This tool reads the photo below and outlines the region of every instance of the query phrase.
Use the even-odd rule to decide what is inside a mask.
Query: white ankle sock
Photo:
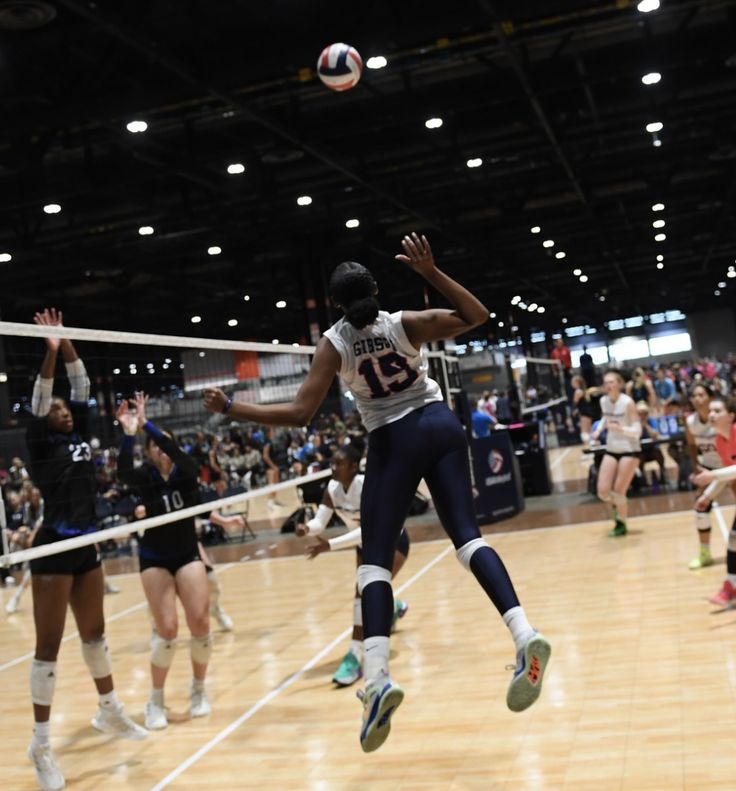
[[[349,650],[358,660],[362,662],[364,653],[362,640],[358,640],[352,639],[350,645]]]
[[[191,684],[191,689],[192,693],[196,692],[200,692],[204,691],[205,684],[204,680],[199,680],[193,677]]]
[[[159,707],[164,707],[164,692],[163,688],[160,689],[152,688],[151,693],[150,699],[152,703]]]
[[[520,605],[509,609],[503,615],[503,619],[510,631],[518,653],[534,633],[534,629],[530,625],[523,609]]]
[[[115,690],[112,690],[111,692],[99,695],[99,705],[101,709],[108,711],[118,711],[122,709],[122,705],[118,699]]]
[[[35,722],[33,730],[33,743],[40,745],[44,745],[49,743],[50,731],[50,721],[44,722]]]
[[[385,636],[373,636],[365,639],[363,644],[365,653],[364,666],[364,672],[366,680],[366,685],[369,686],[377,680],[381,675],[389,676],[389,637]]]

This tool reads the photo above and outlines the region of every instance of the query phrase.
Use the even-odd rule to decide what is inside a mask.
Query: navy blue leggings
[[[363,564],[391,569],[398,538],[414,494],[422,477],[426,480],[442,525],[457,549],[480,536],[474,510],[467,441],[459,420],[443,402],[436,402],[414,411],[400,420],[381,427],[370,433],[368,455],[361,504]],[[488,547],[475,553],[471,561],[471,570],[502,613],[519,603],[507,573],[495,552]],[[388,634],[391,618],[391,598],[389,585],[376,583],[367,586],[363,594],[363,617],[366,636]]]

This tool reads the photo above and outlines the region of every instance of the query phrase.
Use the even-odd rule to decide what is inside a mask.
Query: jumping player
[[[181,600],[191,635],[190,654],[193,672],[191,687],[191,717],[207,716],[212,711],[203,685],[212,649],[209,616],[208,580],[204,564],[200,556],[193,517],[147,530],[138,543],[141,579],[155,625],[151,639],[151,665],[152,693],[145,707],[145,720],[147,728],[156,730],[166,728],[168,723],[164,706],[164,684],[174,655],[178,630],[176,596]],[[157,516],[199,504],[198,461],[182,450],[172,438],[146,419],[147,396],[138,391],[134,399],[135,412],[131,412],[127,401],[122,402],[116,414],[125,432],[118,460],[118,478],[140,495],[147,516]],[[133,447],[138,429],[145,431],[147,461],[137,469],[133,467]]]
[[[109,648],[106,643],[103,607],[104,584],[99,555],[93,545],[31,560],[33,603],[36,644],[31,670],[31,692],[35,723],[28,754],[35,767],[38,784],[45,791],[55,791],[65,786],[65,781],[51,752],[49,740],[50,714],[56,680],[57,657],[64,629],[67,607],[71,606],[81,640],[82,654],[99,694],[99,708],[91,723],[97,730],[131,739],[144,739],[148,732],[127,717],[114,689]],[[35,547],[56,542],[68,537],[95,531],[96,473],[87,434],[88,399],[90,383],[83,363],[69,340],[49,336],[46,340],[46,354],[34,386],[32,401],[33,420],[27,434],[33,480],[41,491],[45,506],[44,520],[32,540]],[[52,395],[58,351],[62,353],[71,387],[70,402]],[[48,327],[63,327],[62,312],[48,309],[34,315],[35,324]]]
[[[640,462],[640,449],[641,425],[634,401],[623,392],[624,380],[619,371],[609,370],[604,374],[603,387],[605,393],[600,402],[602,418],[591,436],[591,442],[597,442],[603,430],[607,431],[606,449],[598,472],[597,487],[597,495],[603,502],[611,503],[614,522],[614,526],[608,534],[611,537],[625,536],[627,532],[628,500],[627,493]]]
[[[701,382],[692,387],[690,399],[695,411],[686,417],[686,432],[687,446],[694,472],[691,476],[692,482],[701,470],[715,470],[722,466],[716,445],[716,430],[709,420],[710,405],[712,393],[709,387]],[[710,549],[711,524],[710,517],[711,504],[704,510],[695,510],[696,527],[699,539],[699,554],[688,564],[691,571],[714,564]],[[703,492],[698,492],[698,499]]]
[[[366,687],[362,697],[364,710],[359,742],[366,753],[378,749],[388,736],[393,713],[404,698],[404,690],[389,677],[389,638],[393,609],[391,572],[396,544],[414,494],[422,477],[426,480],[443,526],[454,543],[460,563],[475,575],[510,629],[517,651],[516,669],[507,694],[507,705],[516,712],[528,708],[538,697],[551,649],[547,640],[530,626],[500,557],[481,537],[475,520],[466,435],[459,421],[443,401],[439,385],[427,376],[428,362],[421,345],[465,333],[487,321],[488,309],[472,294],[436,267],[428,240],[415,234],[402,240],[403,253],[397,256],[439,291],[454,307],[450,310],[403,311],[392,314],[381,311],[375,296],[379,291],[371,272],[358,263],[346,262],[337,267],[329,281],[332,299],[345,316],[328,330],[317,346],[309,373],[291,404],[271,406],[235,404],[220,390],[204,390],[205,407],[240,419],[275,425],[303,426],[309,422],[324,398],[337,372],[354,395],[362,421],[370,435],[361,511],[363,562],[358,572],[363,612]]]
[[[320,553],[356,547],[357,568],[362,565],[361,531],[359,526],[344,534],[328,540],[320,535],[326,528],[336,510],[348,526],[359,523],[359,518],[364,477],[359,471],[361,453],[351,444],[334,453],[331,460],[332,476],[315,517],[306,523],[297,526],[296,533],[301,536],[308,535],[314,536],[308,544],[307,554],[310,559],[315,559]],[[363,629],[361,596],[356,585],[353,607],[353,631],[350,647],[332,679],[337,686],[344,687],[353,684],[363,676]],[[410,542],[406,530],[402,529],[393,559],[392,578],[397,575],[408,557]],[[392,626],[407,613],[408,605],[401,600],[395,599]]]

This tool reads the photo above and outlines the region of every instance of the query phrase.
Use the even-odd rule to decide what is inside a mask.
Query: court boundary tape
[[[284,681],[265,695],[235,720],[223,729],[171,772],[162,780],[152,787],[150,791],[160,791],[165,788],[179,777],[198,761],[283,692],[299,680],[325,656],[350,634],[352,630],[352,625],[344,630],[326,646],[305,663],[300,669],[291,675]],[[401,593],[426,574],[455,548],[450,544],[437,555],[394,592]]]

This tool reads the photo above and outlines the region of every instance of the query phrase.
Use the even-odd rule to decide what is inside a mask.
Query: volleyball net
[[[548,410],[556,406],[567,402],[563,369],[558,361],[541,358],[520,357],[512,360],[510,364],[512,375],[518,391],[520,408],[522,416],[530,416],[536,413]]]
[[[208,412],[203,405],[202,392],[205,387],[221,387],[234,402],[269,404],[291,401],[308,372],[315,347],[93,330],[75,327],[42,327],[32,324],[0,322],[0,457],[0,469],[9,469],[9,478],[3,482],[0,522],[3,544],[0,565],[7,567],[30,559],[100,542],[125,542],[129,536],[195,515],[206,520],[211,513],[267,520],[268,528],[278,527],[305,502],[319,502],[322,486],[330,474],[328,459],[333,449],[361,433],[358,417],[342,407],[338,386],[332,387],[310,429],[273,428],[237,422],[225,415]],[[145,418],[174,438],[178,445],[198,462],[201,504],[188,508],[170,502],[171,513],[141,517],[137,495],[120,481],[117,471],[124,433],[115,416],[121,401],[132,399],[137,390],[149,395]],[[102,529],[39,547],[27,548],[28,531],[19,529],[37,521],[41,506],[34,488],[39,483],[67,513],[74,513],[73,501],[84,490],[73,464],[60,476],[47,447],[38,448],[39,437],[48,443],[48,397],[52,394],[72,404],[72,459],[94,464],[95,525]],[[58,352],[52,389],[40,398],[34,386],[47,350],[46,338],[68,339],[85,367],[87,383],[64,364],[64,344]],[[133,450],[134,467],[145,459],[145,434],[139,431]],[[270,463],[277,466],[282,483],[268,484]],[[10,517],[6,528],[1,524],[7,510]]]

